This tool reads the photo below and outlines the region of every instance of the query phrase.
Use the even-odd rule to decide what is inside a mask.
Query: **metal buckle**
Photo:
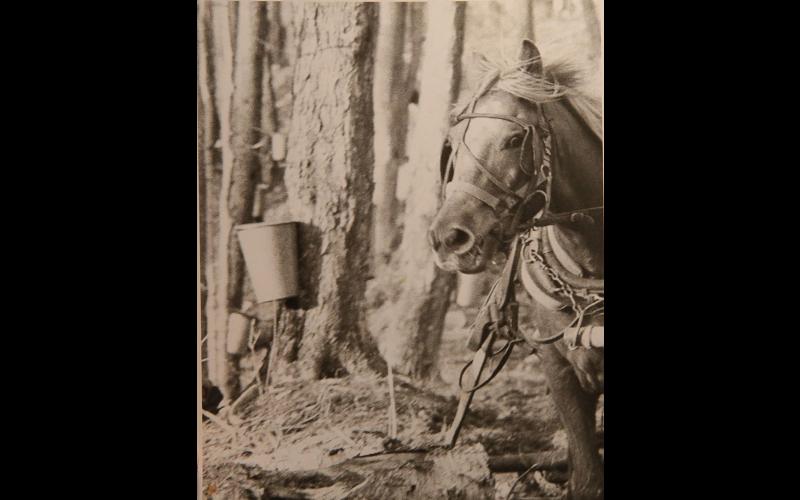
[[[576,328],[576,332],[574,336],[570,335],[570,336],[565,335],[566,344],[569,351],[573,351],[578,349],[579,345],[578,339],[581,334],[581,328]]]

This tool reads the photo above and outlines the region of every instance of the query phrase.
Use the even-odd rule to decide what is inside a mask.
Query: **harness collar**
[[[571,273],[579,277],[583,277],[583,271],[580,265],[571,257],[558,240],[555,230],[555,225],[549,225],[544,229],[547,233],[549,242],[555,256],[565,269]]]

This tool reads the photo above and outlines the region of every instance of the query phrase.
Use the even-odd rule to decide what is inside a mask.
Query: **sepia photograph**
[[[197,0],[197,202],[198,256],[197,409],[198,499],[604,499],[604,255],[603,0],[255,1]]]

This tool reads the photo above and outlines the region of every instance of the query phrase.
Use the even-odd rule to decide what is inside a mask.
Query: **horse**
[[[599,101],[581,88],[580,72],[566,62],[555,62],[545,67],[538,49],[531,40],[523,40],[518,60],[510,63],[482,61],[486,73],[475,95],[466,103],[455,108],[442,159],[443,202],[428,231],[428,241],[438,268],[470,274],[482,272],[495,254],[520,246],[520,258],[514,261],[514,272],[530,296],[529,315],[536,330],[519,328],[520,335],[537,350],[550,391],[567,436],[569,464],[568,494],[575,499],[595,499],[604,497],[604,466],[597,446],[596,415],[598,399],[604,388],[603,347],[595,347],[586,339],[576,340],[585,325],[603,325],[603,293],[604,259],[601,115]]]

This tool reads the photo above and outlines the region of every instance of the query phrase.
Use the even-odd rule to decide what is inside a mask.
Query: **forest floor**
[[[441,380],[420,385],[400,376],[394,376],[397,423],[397,440],[389,441],[389,388],[387,377],[354,376],[310,382],[282,381],[231,417],[203,421],[203,495],[211,499],[250,498],[304,498],[280,493],[265,494],[264,471],[309,471],[323,469],[352,458],[393,449],[425,448],[441,443],[455,413],[458,391],[457,380],[460,369],[474,354],[466,348],[467,317],[457,309],[448,314],[440,357]],[[537,356],[522,344],[514,353],[498,376],[486,387],[476,392],[459,437],[459,446],[479,443],[489,456],[566,449],[566,438],[549,395]],[[514,498],[563,497],[566,475],[562,472],[537,472],[528,475],[514,487]],[[291,485],[310,498],[341,498],[348,489],[340,485],[311,483]],[[491,474],[495,499],[505,499],[518,473]]]

